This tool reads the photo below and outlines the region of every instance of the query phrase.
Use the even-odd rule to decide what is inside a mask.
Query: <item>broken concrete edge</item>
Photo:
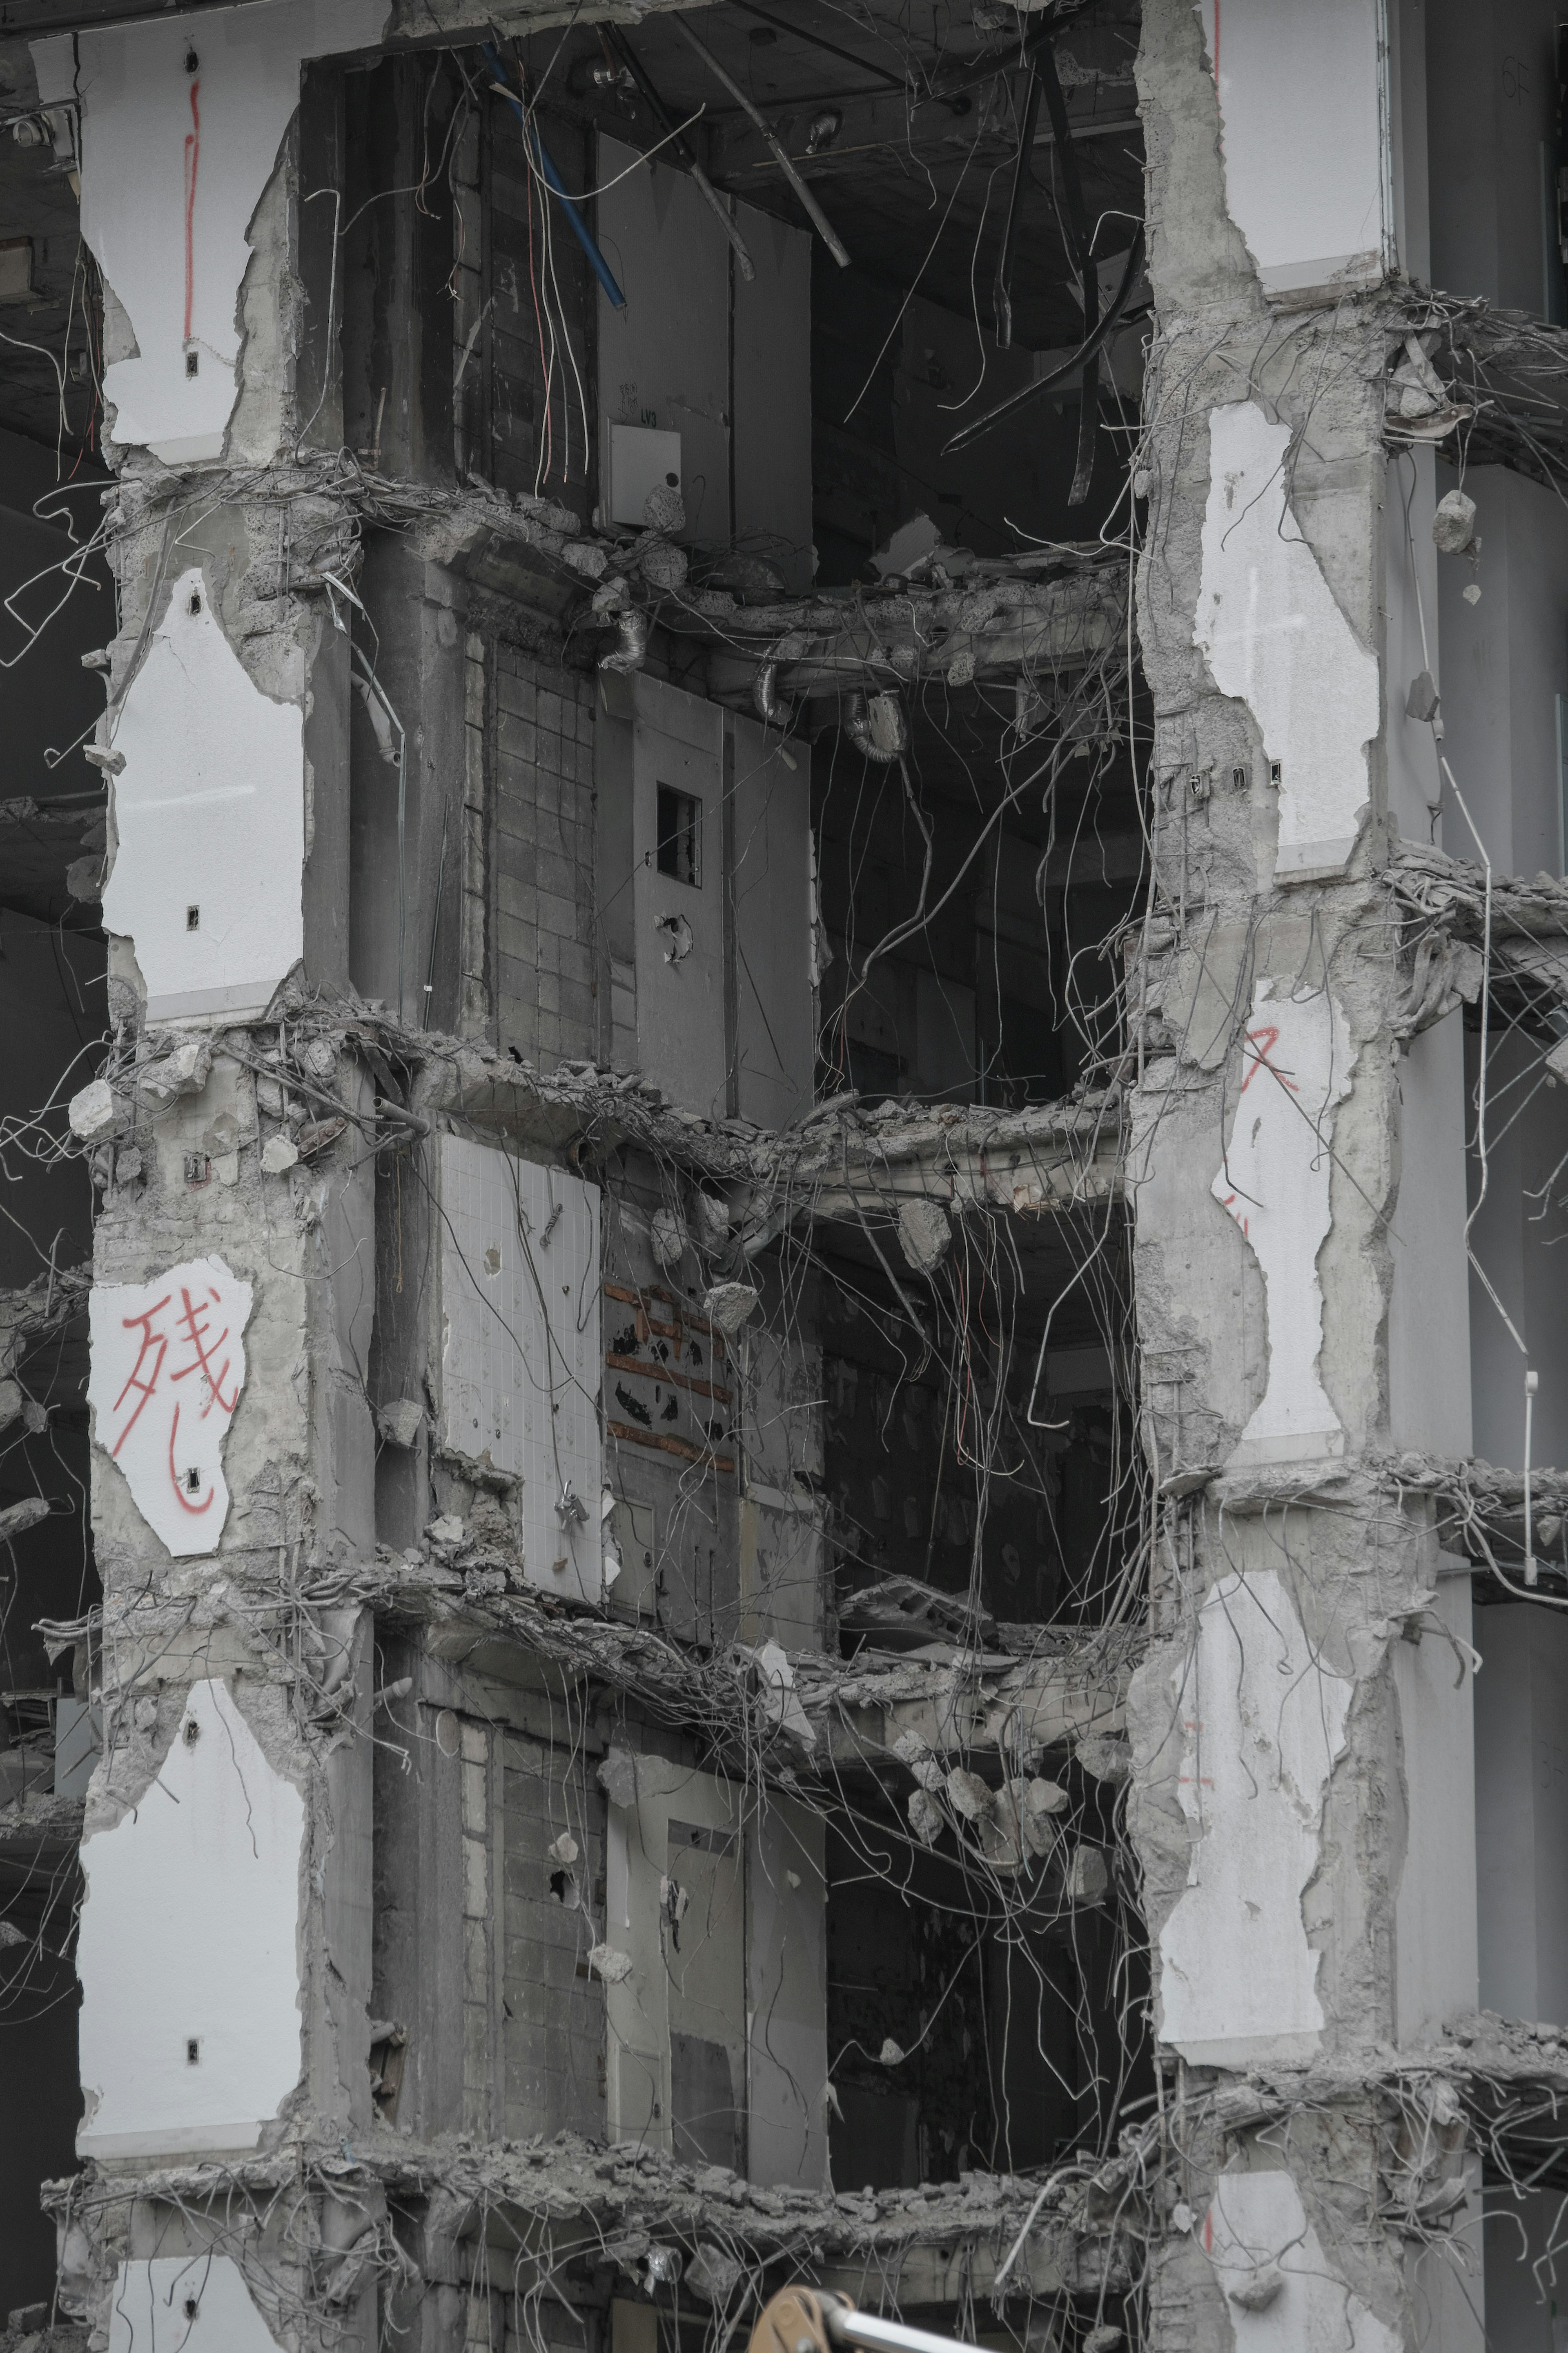
[[[1123,1734],[1127,1687],[1148,1643],[1143,1629],[1018,1628],[998,1630],[1019,1647],[1016,1662],[1001,1668],[873,1656],[847,1661],[812,1652],[791,1653],[786,1663],[805,1728],[795,1738],[769,1715],[766,1683],[754,1645],[738,1642],[703,1657],[656,1630],[564,1606],[523,1582],[518,1562],[468,1541],[348,1567],[311,1581],[293,1602],[279,1598],[265,1568],[255,1578],[257,1605],[266,1597],[278,1620],[269,1634],[254,1608],[242,1642],[222,1610],[189,1602],[100,1607],[79,1620],[43,1622],[51,1651],[85,1646],[110,1714],[110,1746],[120,1709],[166,1674],[173,1692],[184,1643],[216,1673],[237,1672],[252,1690],[264,1680],[300,1686],[315,1741],[353,1738],[354,1686],[315,1691],[290,1646],[292,1618],[368,1609],[387,1628],[510,1643],[563,1684],[586,1679],[666,1718],[672,1709],[711,1741],[750,1754],[770,1782],[794,1792],[851,1764],[891,1764],[898,1736],[912,1730],[933,1750],[996,1755],[1025,1724],[1029,1746],[1061,1754]],[[1085,1764],[1096,1778],[1115,1778],[1114,1765],[1095,1749]],[[138,1743],[141,1778],[151,1778],[153,1745]],[[237,1588],[247,1585],[242,1560],[231,1556],[227,1576]],[[211,1651],[212,1633],[221,1623],[230,1633],[221,1657]],[[964,1728],[949,1725],[957,1695],[964,1699]],[[138,1660],[156,1661],[156,1675],[143,1676]],[[122,1810],[126,1789],[116,1785],[113,1807]],[[510,1589],[487,1589],[499,1573]]]
[[[666,532],[597,530],[553,501],[519,494],[515,504],[486,487],[448,489],[373,475],[343,451],[329,456],[300,452],[294,459],[245,469],[233,491],[247,506],[287,506],[298,522],[302,501],[320,507],[316,548],[302,544],[273,601],[292,614],[300,598],[322,599],[334,617],[359,567],[358,531],[367,525],[405,533],[426,560],[473,577],[481,588],[499,565],[510,593],[537,606],[549,628],[562,636],[615,631],[629,612],[642,617],[637,662],[612,659],[607,668],[639,667],[649,625],[741,660],[721,685],[749,702],[758,665],[769,663],[783,688],[800,694],[829,694],[868,683],[889,688],[927,676],[957,684],[1048,667],[1072,670],[1117,652],[1126,638],[1125,559],[1115,547],[1054,550],[1043,570],[1039,552],[981,561],[960,550],[936,551],[964,559],[963,581],[891,578],[880,585],[746,605],[726,590],[686,590],[687,554]],[[211,476],[203,466],[170,470],[142,452],[125,453],[106,528],[110,540],[166,532],[171,515],[203,496]],[[121,702],[148,648],[146,623],[116,649],[109,710]]]
[[[1460,937],[1478,943],[1484,934],[1488,879],[1481,866],[1423,844],[1401,842],[1383,872],[1384,885],[1406,920],[1449,920]],[[1490,922],[1493,940],[1543,940],[1556,944],[1560,953],[1568,952],[1568,881],[1542,872],[1534,879],[1493,874],[1490,891]]]
[[[1405,397],[1390,401],[1390,438],[1415,442],[1445,441],[1457,425],[1468,422],[1466,459],[1469,466],[1500,464],[1533,480],[1560,488],[1568,479],[1568,447],[1552,447],[1553,431],[1568,432],[1568,332],[1545,319],[1475,298],[1459,297],[1394,274],[1382,291],[1392,311],[1391,332],[1414,341],[1425,361],[1426,398],[1412,398],[1414,372],[1393,355],[1392,374],[1405,380]],[[1542,414],[1552,404],[1554,379],[1559,419]],[[1517,415],[1511,403],[1516,390],[1522,392]]]
[[[200,1030],[150,1024],[122,1029],[100,1073],[72,1098],[81,1148],[137,1142],[145,1124],[180,1095],[199,1091],[213,1056],[226,1056],[301,1098],[314,1113],[312,1150],[331,1145],[350,1124],[382,1147],[409,1145],[441,1120],[507,1146],[560,1158],[583,1173],[626,1145],[646,1147],[715,1185],[741,1187],[733,1249],[741,1258],[776,1236],[775,1204],[791,1219],[812,1212],[817,1188],[842,1215],[844,1185],[874,1208],[879,1177],[896,1169],[910,1171],[938,1198],[1026,1210],[1104,1200],[1114,1191],[1123,1140],[1120,1087],[1085,1088],[1076,1098],[1017,1111],[894,1099],[866,1111],[851,1101],[819,1106],[792,1128],[767,1131],[738,1119],[713,1121],[667,1102],[658,1087],[635,1074],[577,1060],[543,1072],[522,1060],[433,1030],[416,1029],[359,999],[312,988],[295,974],[257,1019]],[[374,1119],[345,1102],[300,1055],[316,1041],[359,1051],[383,1090],[397,1068],[407,1103],[378,1096]],[[336,1120],[332,1135],[314,1134]]]
[[[375,2130],[344,2143],[290,2137],[271,2152],[185,2166],[149,2168],[128,2180],[90,2161],[79,2175],[43,2184],[42,2203],[62,2232],[77,2221],[103,2224],[115,2209],[174,2207],[195,2218],[220,2204],[227,2223],[240,2200],[270,2200],[283,2189],[310,2188],[329,2199],[362,2200],[377,2190],[406,2217],[423,2205],[426,2233],[449,2242],[484,2236],[494,2258],[504,2253],[510,2226],[519,2265],[552,2268],[576,2258],[590,2268],[642,2266],[655,2240],[676,2241],[691,2256],[716,2231],[753,2265],[868,2266],[861,2301],[875,2298],[875,2273],[920,2249],[985,2251],[994,2268],[1028,2224],[1032,2263],[1060,2273],[1065,2249],[1080,2239],[1100,2242],[1103,2262],[1084,2290],[1130,2283],[1129,2244],[1156,2226],[1132,2192],[1160,2139],[1157,2120],[1123,2133],[1123,2148],[1111,2158],[1076,2158],[1053,2168],[1047,2180],[973,2171],[956,2181],[870,2193],[760,2186],[718,2164],[694,2168],[635,2143],[607,2144],[561,2132],[551,2142],[482,2144],[463,2134],[423,2141]],[[971,2284],[981,2292],[989,2284],[975,2263]],[[1081,2276],[1081,2252],[1069,2261]]]

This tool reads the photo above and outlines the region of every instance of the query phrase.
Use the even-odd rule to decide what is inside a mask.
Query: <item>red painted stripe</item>
[[[194,300],[194,210],[196,190],[200,144],[199,79],[193,79],[189,90],[194,130],[184,139],[184,336],[186,343],[191,340]]]

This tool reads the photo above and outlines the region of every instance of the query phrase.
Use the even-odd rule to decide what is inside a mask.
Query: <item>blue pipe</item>
[[[515,112],[526,140],[531,138],[535,157],[543,180],[561,204],[570,224],[611,304],[617,308],[626,308],[626,299],[586,224],[564,187],[536,124],[529,122],[521,101],[507,89],[502,91]],[[501,64],[492,46],[486,45],[483,51],[498,86],[502,82]]]

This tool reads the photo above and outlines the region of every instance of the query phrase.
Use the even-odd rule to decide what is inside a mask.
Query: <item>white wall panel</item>
[[[1227,204],[1269,290],[1375,280],[1384,263],[1388,180],[1381,95],[1378,0],[1320,0],[1309,8],[1287,0],[1195,0],[1219,93]]]
[[[597,1602],[601,1589],[599,1388],[601,1379],[600,1196],[597,1188],[571,1175],[466,1139],[446,1136],[441,1144],[443,1430],[451,1451],[521,1481],[525,1574],[541,1588]],[[563,1519],[557,1508],[567,1483],[584,1506],[585,1517]]]
[[[260,1011],[304,949],[302,875],[305,855],[303,670],[296,680],[300,701],[275,701],[258,687],[231,647],[214,611],[199,567],[180,575],[124,700],[112,743],[125,763],[112,787],[115,852],[102,902],[105,928],[132,941],[153,1019]]]
[[[192,1686],[184,1719],[145,1798],[110,1829],[89,1835],[80,1850],[86,1889],[76,1961],[82,1989],[80,2065],[85,2111],[78,2137],[79,2154],[89,2158],[251,2148],[300,2076],[301,2054],[297,1944],[305,1804],[297,1788],[273,1767],[222,1682],[207,1680]]]
[[[633,856],[639,1068],[677,1103],[707,1115],[723,1116],[726,1105],[722,709],[639,673],[635,680]],[[657,871],[658,785],[696,796],[702,805],[700,882],[695,886]],[[688,934],[660,927],[685,924]]]
[[[177,17],[58,36],[32,45],[42,103],[81,102],[81,230],[128,319],[136,349],[106,368],[103,389],[120,446],[146,445],[168,464],[221,456],[238,385],[237,301],[252,250],[247,235],[300,100],[301,59],[373,45],[389,14],[384,0],[277,0],[274,5],[181,12]]]

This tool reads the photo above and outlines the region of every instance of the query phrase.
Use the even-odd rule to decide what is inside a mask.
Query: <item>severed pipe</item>
[[[994,308],[996,341],[999,349],[1012,348],[1011,285],[1023,195],[1029,178],[1031,154],[1037,129],[1042,92],[1041,71],[1037,58],[1032,60],[1021,121],[1020,137],[1002,246],[994,285]]]
[[[715,213],[733,250],[744,279],[749,282],[754,281],[755,269],[736,220],[710,179],[681,129],[674,120],[624,34],[615,26],[607,24],[600,27],[607,43],[630,72],[641,94],[674,146],[711,210]]]
[[[849,255],[783,146],[757,108],[694,32],[683,16],[677,14],[671,21],[680,33],[758,130],[838,266],[843,269],[851,266]]]

